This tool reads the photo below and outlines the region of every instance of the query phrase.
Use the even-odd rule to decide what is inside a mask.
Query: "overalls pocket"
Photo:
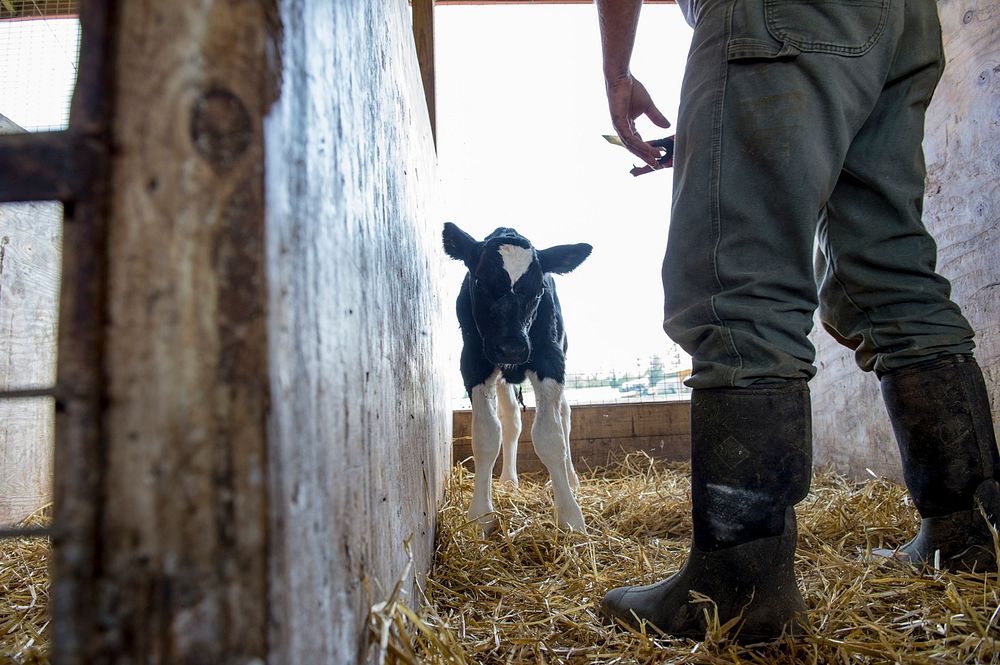
[[[730,18],[730,36],[727,46],[727,57],[730,61],[791,59],[803,52],[826,53],[850,57],[862,55],[872,48],[884,32],[888,16],[890,0],[735,0]]]
[[[889,0],[764,0],[767,30],[776,40],[793,46],[803,52],[827,53],[851,57],[863,55],[872,48],[884,32],[889,13]]]

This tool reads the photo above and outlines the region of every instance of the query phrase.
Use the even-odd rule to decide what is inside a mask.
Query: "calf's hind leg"
[[[532,440],[536,453],[549,472],[552,482],[557,521],[560,527],[586,534],[586,529],[582,512],[573,494],[568,473],[567,456],[567,442],[561,412],[563,393],[563,385],[554,380],[547,378],[540,381],[534,372],[529,372],[528,376],[532,383],[536,399],[536,409],[535,418],[532,428]]]
[[[497,393],[501,426],[501,437],[503,456],[500,480],[518,486],[517,466],[516,461],[519,437],[522,429],[521,414],[516,403],[515,386],[501,380],[498,384]]]
[[[573,463],[570,439],[571,425],[571,408],[563,390],[560,405],[560,412],[563,428],[566,446],[566,464],[569,480],[572,487],[578,489],[579,487],[579,478]]]
[[[468,513],[469,519],[478,521],[485,533],[491,532],[496,526],[492,496],[492,471],[500,450],[501,424],[497,412],[496,387],[497,375],[495,374],[482,383],[473,387],[471,392],[472,414],[472,444],[475,469],[473,494]]]

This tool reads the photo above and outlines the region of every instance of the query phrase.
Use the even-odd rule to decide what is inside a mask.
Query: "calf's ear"
[[[584,243],[569,245],[559,245],[538,252],[540,267],[544,273],[564,274],[573,270],[577,267],[591,254],[592,246]]]
[[[442,236],[445,253],[451,258],[462,261],[471,269],[475,268],[482,243],[478,241],[451,222],[445,222]]]

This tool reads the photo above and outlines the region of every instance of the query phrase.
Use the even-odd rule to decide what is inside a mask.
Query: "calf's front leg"
[[[583,533],[587,533],[582,512],[572,492],[567,463],[568,448],[561,413],[563,385],[549,377],[540,381],[535,373],[529,372],[528,376],[532,383],[536,399],[536,409],[535,418],[532,428],[532,440],[536,453],[549,472],[552,484],[557,521],[560,527]]]
[[[472,444],[475,469],[473,494],[468,513],[469,519],[478,521],[485,534],[489,534],[496,526],[492,496],[492,471],[500,450],[501,424],[497,413],[496,386],[497,375],[495,374],[482,383],[474,387],[471,392],[472,414]]]

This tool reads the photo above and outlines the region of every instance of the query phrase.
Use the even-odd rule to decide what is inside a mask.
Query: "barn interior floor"
[[[670,639],[603,626],[595,610],[607,587],[653,581],[676,569],[684,559],[690,534],[688,468],[634,455],[611,467],[582,473],[578,495],[591,532],[586,536],[561,532],[552,526],[550,493],[542,475],[524,475],[520,488],[495,487],[502,527],[485,541],[465,518],[474,475],[458,466],[450,478],[448,500],[441,513],[434,567],[425,585],[426,603],[396,592],[371,613],[373,647],[387,663],[985,663],[1000,662],[1000,584],[996,575],[954,575],[930,569],[922,571],[868,557],[872,547],[900,545],[912,535],[917,519],[902,487],[881,479],[855,484],[833,473],[818,473],[809,497],[798,506],[800,539],[797,560],[800,583],[810,611],[810,629],[805,636],[766,646],[737,646],[732,640],[735,626],[713,626],[703,642]],[[20,538],[0,542],[0,664],[47,664],[48,542],[43,538]],[[42,510],[26,523],[45,524],[48,515]]]
[[[817,474],[809,497],[797,507],[799,522],[798,574],[812,625],[805,636],[771,645],[740,647],[731,640],[737,627],[715,625],[702,643],[627,632],[603,626],[595,608],[606,589],[628,583],[649,583],[678,568],[685,556],[690,533],[688,468],[634,455],[612,467],[582,474],[578,496],[590,530],[587,536],[558,532],[552,525],[550,493],[543,476],[523,476],[520,489],[497,487],[496,505],[502,521],[499,532],[484,541],[464,517],[472,489],[472,473],[457,466],[450,480],[449,498],[441,514],[434,567],[425,586],[426,603],[396,595],[373,611],[372,628],[386,662],[423,663],[859,663],[980,663],[1000,660],[1000,586],[996,575],[953,575],[930,569],[922,571],[869,557],[871,548],[901,545],[913,534],[918,520],[903,488],[880,478],[857,484],[830,472]]]

